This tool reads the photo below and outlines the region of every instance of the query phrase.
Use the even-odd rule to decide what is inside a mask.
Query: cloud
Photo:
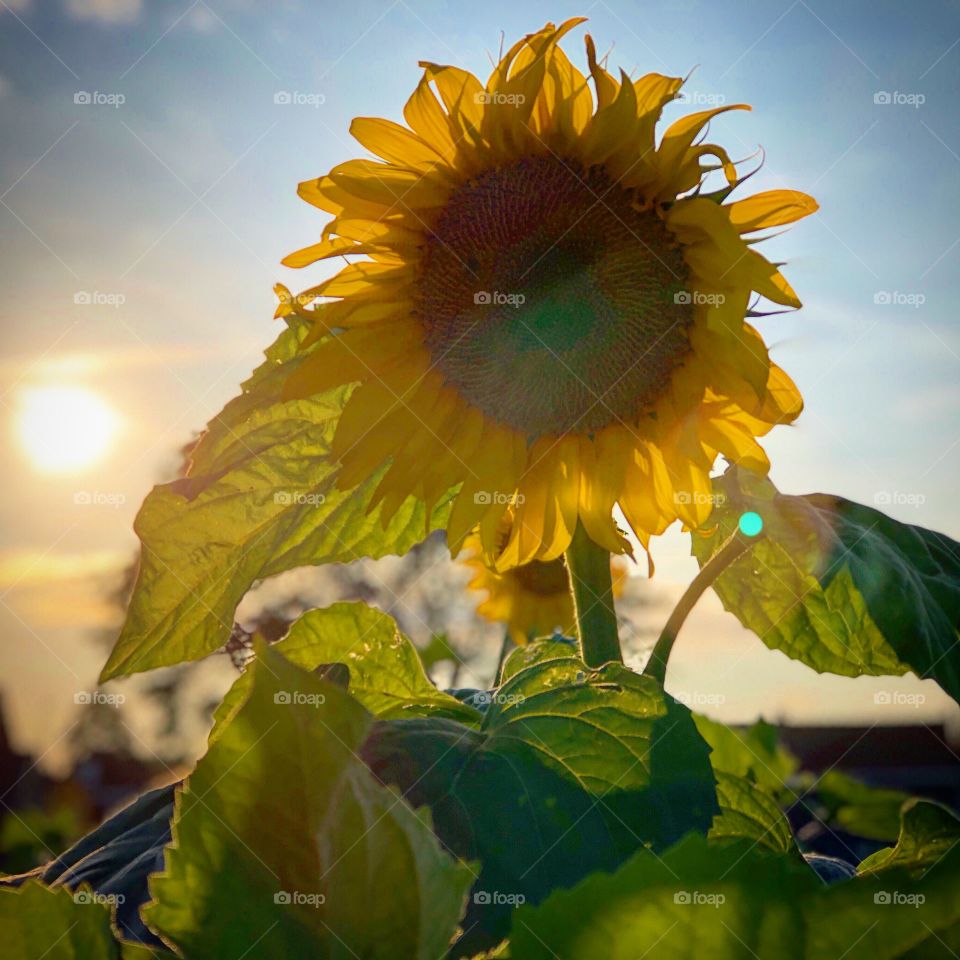
[[[75,580],[81,581],[117,573],[131,560],[131,551],[106,550],[72,553],[19,549],[0,552],[0,590],[4,591]]]
[[[139,19],[142,9],[142,0],[66,0],[65,7],[69,16],[76,20],[85,21],[95,21],[106,24],[119,24],[132,23]]]
[[[82,378],[104,373],[163,367],[177,369],[217,360],[234,361],[250,356],[252,363],[257,363],[263,347],[263,340],[241,339],[223,342],[148,344],[133,344],[128,346],[108,347],[46,355],[38,358],[32,355],[15,355],[0,360],[0,381],[25,379],[27,373],[31,379],[63,378]]]

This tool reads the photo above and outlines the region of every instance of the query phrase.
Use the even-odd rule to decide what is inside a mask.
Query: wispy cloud
[[[24,371],[28,368],[28,376],[40,379],[51,378],[82,378],[104,372],[119,373],[141,369],[164,367],[186,367],[214,360],[229,361],[247,356],[257,357],[263,346],[262,340],[249,339],[193,344],[134,344],[112,347],[99,347],[95,350],[65,352],[46,355],[38,359],[35,354],[9,356],[0,361],[0,380],[24,378]]]
[[[74,19],[82,21],[92,21],[107,24],[122,24],[135,22],[139,18],[143,8],[142,0],[66,0],[65,7],[67,14]]]
[[[74,580],[88,580],[119,572],[131,558],[131,552],[118,550],[105,550],[71,553],[25,549],[0,551],[0,592]]]

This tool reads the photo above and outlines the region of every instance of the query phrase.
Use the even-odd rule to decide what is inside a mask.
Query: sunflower
[[[566,564],[562,557],[547,561],[536,561],[498,573],[490,569],[483,560],[484,550],[479,536],[475,531],[466,538],[463,548],[465,555],[461,562],[475,573],[469,584],[470,589],[488,594],[477,607],[477,613],[489,621],[505,623],[510,639],[517,645],[523,645],[535,638],[550,635],[557,631],[568,637],[576,636],[576,619]],[[622,558],[616,557],[610,559],[614,597],[622,594],[627,575],[626,563]]]
[[[780,189],[725,203],[742,178],[724,148],[698,140],[712,116],[747,105],[724,106],[682,117],[655,138],[662,107],[677,96],[683,80],[652,73],[635,80],[609,74],[586,36],[589,82],[557,44],[582,18],[527,35],[504,54],[485,85],[463,69],[429,63],[404,109],[405,126],[384,119],[357,118],[350,132],[380,160],[354,159],[299,187],[300,196],[333,216],[318,243],[290,255],[283,263],[298,268],[329,257],[362,257],[296,298],[285,296],[278,314],[301,313],[315,324],[304,346],[318,344],[285,385],[291,399],[353,383],[333,441],[342,489],[383,472],[373,500],[385,522],[411,494],[432,508],[448,490],[459,487],[446,529],[453,554],[476,526],[487,562],[499,569],[561,557],[579,524],[600,548],[620,554],[630,549],[613,516],[616,505],[643,546],[677,519],[692,529],[704,525],[711,508],[709,473],[718,455],[763,472],[770,465],[756,438],[799,415],[803,402],[792,380],[772,361],[758,332],[745,322],[754,294],[787,308],[801,304],[778,268],[754,249],[756,231],[794,221],[818,209],[812,197]],[[511,533],[501,550],[497,530],[508,507],[516,511]],[[702,181],[719,170],[726,185],[708,195]]]

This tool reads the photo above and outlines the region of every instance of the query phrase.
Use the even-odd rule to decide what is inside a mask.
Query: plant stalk
[[[737,530],[702,568],[686,590],[673,610],[658,639],[643,671],[644,675],[652,677],[662,685],[665,681],[667,662],[680,629],[699,598],[710,585],[759,538],[755,537],[746,537]]]
[[[591,540],[582,524],[578,522],[572,541],[566,552],[565,557],[573,598],[581,657],[587,666],[598,667],[609,661],[622,661],[613,596],[609,553]]]

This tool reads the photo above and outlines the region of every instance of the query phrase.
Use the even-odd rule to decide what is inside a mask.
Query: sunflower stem
[[[710,585],[759,538],[745,536],[737,530],[702,568],[686,590],[673,610],[658,639],[642,674],[655,678],[662,686],[665,682],[667,663],[680,629],[699,598]]]
[[[583,526],[579,522],[565,556],[574,604],[582,660],[589,666],[596,667],[610,661],[622,661],[613,596],[609,553],[591,540]]]

